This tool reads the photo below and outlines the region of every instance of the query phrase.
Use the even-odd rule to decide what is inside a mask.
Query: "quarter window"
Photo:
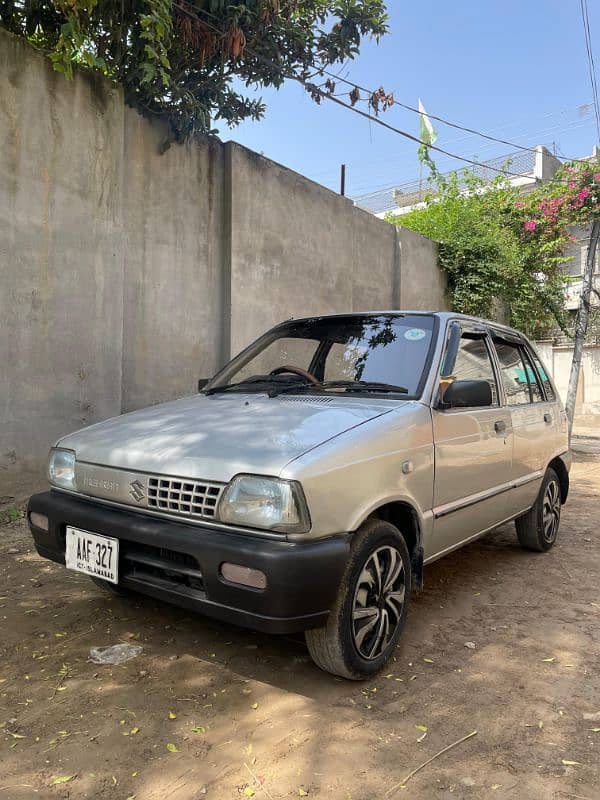
[[[542,400],[542,394],[531,363],[524,355],[522,346],[500,339],[494,339],[494,343],[500,364],[501,377],[505,392],[508,405],[514,406]]]

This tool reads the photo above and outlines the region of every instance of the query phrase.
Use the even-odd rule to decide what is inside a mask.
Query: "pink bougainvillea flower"
[[[514,205],[516,209],[517,208],[522,208],[525,206],[524,202],[520,201],[515,201]]]
[[[528,231],[533,231],[535,230],[537,226],[537,222],[534,220],[529,220],[524,222],[524,229]]]
[[[591,190],[587,187],[583,188],[578,194],[578,198],[583,202],[591,194]]]
[[[568,183],[568,187],[572,189],[575,188],[575,181],[569,181]]]
[[[600,182],[600,173],[598,173],[594,175],[594,181],[598,182],[599,180]]]

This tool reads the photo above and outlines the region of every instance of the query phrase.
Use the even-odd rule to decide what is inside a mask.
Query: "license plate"
[[[66,552],[65,559],[67,568],[93,576],[101,578],[112,583],[118,583],[118,562],[119,540],[114,538],[104,536],[68,526],[66,530]]]

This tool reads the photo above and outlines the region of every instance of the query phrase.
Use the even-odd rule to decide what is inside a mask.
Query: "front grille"
[[[148,481],[148,507],[153,508],[173,514],[177,514],[199,518],[213,518],[216,512],[216,508],[223,486],[216,484],[172,478],[158,477],[150,477]]]
[[[131,578],[151,584],[190,589],[196,592],[204,592],[204,582],[198,561],[191,555],[168,549],[124,540],[120,540],[120,575],[125,578]]]

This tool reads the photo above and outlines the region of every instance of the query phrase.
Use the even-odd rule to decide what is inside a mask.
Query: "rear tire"
[[[365,523],[354,536],[350,555],[337,597],[325,626],[305,632],[307,647],[314,662],[324,671],[352,680],[366,679],[380,670],[392,656],[405,624],[411,592],[411,561],[404,538],[395,526],[378,518]]]
[[[546,552],[555,544],[560,523],[561,501],[561,491],[560,482],[557,474],[552,468],[548,468],[535,503],[529,511],[515,520],[518,540],[523,548],[538,552]]]

